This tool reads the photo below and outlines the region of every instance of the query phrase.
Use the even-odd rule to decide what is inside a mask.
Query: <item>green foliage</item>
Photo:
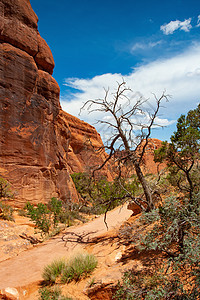
[[[42,276],[46,283],[50,284],[54,284],[54,283],[59,281],[59,280],[63,283],[68,283],[72,281],[73,280],[78,281],[82,278],[86,277],[89,274],[95,269],[97,265],[97,261],[95,257],[93,255],[89,254],[79,254],[74,257],[72,257],[69,261],[65,262],[64,260],[56,260],[54,261],[49,265],[45,267]]]
[[[80,193],[80,196],[81,194],[83,198],[86,198],[88,194],[89,196],[89,197],[93,198],[93,191],[94,191],[93,187],[93,183],[89,174],[85,173],[78,172],[80,173],[75,173],[71,174],[72,179],[76,187],[78,193]]]
[[[81,216],[79,211],[78,209],[78,205],[74,204],[70,204],[64,203],[56,198],[51,198],[51,200],[46,204],[40,203],[36,206],[28,202],[25,207],[25,213],[34,223],[36,227],[41,233],[42,234],[48,234],[58,232],[58,223],[61,223],[66,224],[69,226],[73,225],[74,221],[77,219],[83,222],[86,220]]]
[[[62,279],[61,279],[63,283],[67,283],[73,280],[78,281],[82,278],[86,277],[96,268],[97,264],[97,259],[93,256],[95,255],[87,254],[79,254],[73,258],[69,261],[66,270],[65,268],[62,275]]]
[[[200,244],[198,239],[200,232],[200,218],[199,214],[200,208],[200,195],[196,195],[193,200],[193,204],[190,203],[189,199],[185,199],[180,202],[180,200],[173,197],[167,198],[159,208],[151,212],[143,214],[140,220],[142,224],[154,224],[153,229],[148,232],[145,237],[141,239],[141,249],[144,247],[153,250],[161,250],[170,253],[172,244],[177,244],[178,248],[177,251],[179,251],[183,254],[188,251],[188,240],[192,241],[192,248],[198,250]]]
[[[49,288],[51,287],[46,287],[39,289],[39,296],[40,294],[39,300],[59,300],[57,299],[62,300],[73,300],[73,299],[66,296],[64,296],[63,297],[62,292],[59,286],[55,286],[57,287]]]
[[[200,175],[198,162],[199,158],[200,144],[200,124],[199,120],[200,116],[200,104],[197,108],[188,112],[187,116],[183,115],[178,119],[177,125],[177,129],[171,137],[171,143],[164,142],[162,147],[155,151],[155,161],[158,162],[167,161],[169,169],[169,180],[171,184],[179,188],[179,190],[189,196],[190,199],[192,199],[193,193],[198,193],[199,189],[199,185]]]
[[[155,161],[158,162],[166,161],[168,166],[168,179],[171,184],[178,188],[181,193],[175,197],[170,197],[161,202],[159,207],[149,212],[143,213],[139,221],[140,226],[144,231],[140,230],[139,235],[137,239],[139,251],[149,251],[162,252],[166,257],[161,266],[155,266],[155,270],[148,269],[137,273],[133,269],[123,275],[122,283],[118,287],[115,299],[143,299],[148,300],[159,299],[194,300],[200,299],[200,191],[199,187],[200,177],[199,166],[200,134],[200,104],[197,109],[190,111],[186,116],[182,115],[178,120],[177,125],[177,129],[171,137],[171,143],[164,142],[162,147],[155,152]],[[129,231],[129,237],[131,234],[131,227]]]
[[[19,216],[27,217],[27,212],[25,208],[21,208],[23,209],[18,209],[17,212]]]
[[[102,214],[109,210],[110,210],[123,203],[128,198],[127,191],[133,195],[137,189],[138,186],[136,180],[132,179],[129,183],[122,179],[118,180],[117,179],[112,182],[107,181],[104,177],[96,180],[87,174],[83,173],[75,173],[71,175],[74,182],[76,188],[79,193],[80,197],[80,202],[82,199],[83,204],[80,209],[82,212],[94,214]]]
[[[42,276],[45,281],[45,282],[50,283],[55,283],[58,276],[61,275],[61,274],[66,267],[66,263],[64,259],[59,259],[54,261],[50,264],[45,267],[43,272]]]
[[[143,213],[140,219],[140,227],[144,229],[145,226],[147,230],[145,234],[140,229],[140,236],[136,237],[139,244],[137,247],[141,252],[150,250],[161,251],[166,254],[166,259],[162,267],[155,267],[155,271],[149,270],[138,272],[130,271],[124,274],[122,279],[122,283],[118,285],[117,293],[115,299],[146,299],[144,300],[163,299],[194,300],[200,298],[200,207],[200,194],[193,196],[192,202],[188,199],[181,200],[174,197],[167,198],[158,208],[147,213]]]
[[[46,234],[49,233],[51,225],[51,220],[50,211],[47,206],[46,204],[40,203],[36,206],[38,207],[34,207],[34,205],[28,202],[26,205],[27,214],[31,219],[34,223],[37,229],[38,228],[42,233]]]
[[[6,200],[12,198],[13,198],[14,195],[13,194],[11,190],[11,187],[8,181],[3,178],[0,177],[0,199],[2,200]]]
[[[51,199],[48,204],[48,207],[52,214],[54,227],[57,225],[60,220],[60,215],[62,211],[62,201],[58,200],[58,199],[54,197],[52,198]]]
[[[10,206],[2,202],[10,199],[14,197],[14,196],[11,190],[11,187],[8,181],[3,178],[0,177],[0,200],[3,200],[1,201],[0,202],[0,219],[8,220],[10,221],[14,221],[13,214],[13,208]]]
[[[193,196],[192,203],[190,198],[180,202],[180,200],[171,198],[166,200],[164,204],[157,211],[157,221],[150,232],[148,232],[142,241],[142,248],[152,250],[160,250],[165,252],[169,256],[168,263],[170,267],[170,271],[173,275],[171,279],[176,285],[176,294],[181,295],[182,299],[191,299],[189,298],[183,298],[187,295],[193,299],[198,299],[195,295],[196,292],[199,298],[200,294],[199,284],[200,274],[200,266],[199,268],[200,259],[200,194]],[[143,216],[142,222],[148,222],[150,213]],[[191,285],[189,291],[184,290],[189,284]]]
[[[117,290],[113,298],[113,299],[118,300],[139,300],[143,299],[147,300],[162,299],[174,299],[172,298],[165,298],[169,295],[167,287],[168,286],[167,281],[168,283],[167,277],[162,274],[153,273],[152,271],[141,271],[129,270],[123,274],[122,281],[121,283],[118,283]]]
[[[59,214],[59,222],[62,223],[66,224],[67,226],[71,226],[76,222],[74,221],[78,220],[84,223],[86,221],[85,217],[81,215],[80,207],[79,204],[73,203],[64,203],[62,207],[62,209],[60,213]]]
[[[14,221],[13,213],[13,209],[12,207],[8,205],[3,203],[0,200],[0,219],[2,219],[10,221]]]
[[[190,288],[184,288],[183,282],[180,278],[176,273],[171,276],[162,270],[146,271],[140,271],[130,270],[125,272],[122,278],[122,282],[118,283],[117,290],[113,298],[113,299],[118,300],[132,300],[130,299],[139,300],[192,300],[199,299],[199,288],[194,287],[192,290]]]

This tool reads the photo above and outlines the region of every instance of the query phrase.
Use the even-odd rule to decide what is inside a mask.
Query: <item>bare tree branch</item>
[[[127,162],[133,165],[138,179],[142,186],[145,195],[146,209],[143,205],[140,200],[138,200],[129,193],[129,197],[144,210],[151,210],[153,206],[151,191],[141,169],[141,165],[143,162],[143,158],[152,132],[152,128],[156,126],[156,119],[163,100],[168,100],[168,96],[164,91],[160,98],[158,98],[154,95],[156,102],[155,108],[153,108],[149,101],[141,96],[137,99],[130,97],[132,90],[126,86],[126,82],[123,80],[118,85],[116,92],[113,94],[113,98],[109,101],[109,89],[105,90],[105,95],[103,99],[89,100],[84,104],[81,110],[86,109],[90,112],[99,111],[108,114],[108,116],[112,117],[112,121],[104,120],[99,120],[99,124],[105,124],[109,130],[113,129],[110,137],[107,141],[108,145],[103,148],[110,152],[108,156],[105,160],[98,168],[93,171],[93,175],[98,170],[105,166],[106,164],[114,155],[119,149],[124,148],[125,153],[123,157],[118,157],[117,160],[119,165]],[[145,104],[149,104],[150,112],[145,108]],[[142,200],[143,204],[144,200]]]

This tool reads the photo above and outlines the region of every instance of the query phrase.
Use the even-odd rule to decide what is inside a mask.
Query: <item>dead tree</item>
[[[122,149],[124,154],[117,158],[119,166],[125,162],[130,162],[133,166],[138,179],[143,189],[145,199],[136,198],[127,191],[127,196],[131,197],[134,202],[144,210],[149,211],[154,207],[152,198],[152,194],[141,168],[145,151],[146,150],[153,127],[163,127],[156,123],[162,100],[168,100],[168,96],[164,92],[159,99],[154,94],[155,103],[155,107],[152,106],[149,101],[141,96],[134,95],[132,90],[127,85],[124,81],[118,85],[116,92],[112,96],[111,100],[109,90],[105,90],[105,97],[101,99],[89,100],[85,103],[81,109],[87,109],[90,113],[98,111],[104,113],[104,116],[109,116],[102,120],[98,120],[98,123],[104,124],[110,133],[110,137],[107,141],[106,145],[103,148],[108,152],[108,156],[101,166],[98,167],[95,171],[100,170],[117,152],[119,153]]]

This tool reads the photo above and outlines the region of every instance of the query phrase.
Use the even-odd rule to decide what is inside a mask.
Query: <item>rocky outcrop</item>
[[[38,33],[37,26],[38,19],[31,6],[29,0],[0,0],[0,41],[8,43],[24,51],[34,58],[38,68],[48,72],[51,74],[53,73],[54,63],[53,57],[51,52],[48,46]]]
[[[69,146],[68,151],[68,164],[70,173],[77,172],[91,172],[95,169],[98,168],[107,157],[108,154],[104,151],[98,151],[103,145],[100,135],[94,127],[79,119],[65,112],[61,112],[64,122],[68,124],[71,133],[71,137]],[[111,163],[110,165],[109,163],[100,171],[100,175],[107,177],[108,180],[112,180],[113,178]]]
[[[0,295],[1,299],[12,300],[19,300],[20,298],[19,299],[19,294],[17,290],[18,289],[8,287],[2,290],[0,290]]]
[[[0,175],[10,181],[16,193],[14,202],[15,206],[23,206],[26,201],[31,201],[32,203],[47,202],[53,195],[67,201],[77,201],[77,194],[70,176],[70,172],[84,170],[85,163],[88,159],[89,146],[85,146],[84,141],[85,137],[88,133],[93,142],[99,145],[102,143],[100,137],[93,127],[65,113],[61,109],[59,99],[59,86],[51,75],[54,67],[54,62],[52,54],[48,46],[39,34],[37,27],[38,19],[31,7],[29,0],[0,0],[0,129]],[[96,161],[94,151],[91,151],[92,160]]]
[[[162,146],[162,141],[159,140],[154,138],[151,138],[146,148],[143,159],[143,163],[142,168],[145,174],[156,174],[166,168],[166,163],[155,163],[154,160],[154,151],[158,149]]]

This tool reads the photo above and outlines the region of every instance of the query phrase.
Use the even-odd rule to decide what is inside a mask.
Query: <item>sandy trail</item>
[[[8,287],[19,287],[27,285],[37,281],[42,280],[41,274],[44,266],[52,262],[52,260],[62,257],[68,257],[75,251],[79,251],[80,249],[84,249],[84,242],[86,242],[90,239],[98,236],[108,231],[107,230],[103,220],[104,216],[100,216],[94,220],[82,225],[75,227],[71,227],[66,230],[64,242],[62,238],[64,233],[51,239],[44,243],[29,250],[22,252],[18,256],[2,262],[0,264],[0,289]],[[126,205],[121,208],[117,208],[107,214],[107,222],[109,230],[117,227],[130,217],[133,211],[127,210]]]

